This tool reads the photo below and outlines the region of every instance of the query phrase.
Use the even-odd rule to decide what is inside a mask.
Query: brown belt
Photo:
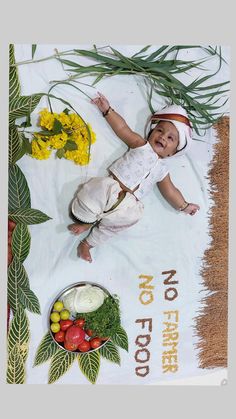
[[[106,213],[115,209],[122,201],[125,197],[126,195],[126,191],[122,190],[121,190],[118,195],[118,199],[117,202],[108,210],[103,212]]]

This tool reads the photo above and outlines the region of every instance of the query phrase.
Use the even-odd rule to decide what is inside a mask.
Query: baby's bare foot
[[[82,224],[74,223],[70,225],[69,224],[68,228],[71,232],[77,235],[81,234],[82,233],[90,228],[91,228],[91,224]]]
[[[78,253],[79,257],[86,261],[90,262],[91,264],[92,260],[90,252],[90,248],[93,248],[85,241],[87,240],[82,240],[84,241],[81,241],[78,247]]]

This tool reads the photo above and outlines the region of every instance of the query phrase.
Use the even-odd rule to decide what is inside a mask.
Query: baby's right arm
[[[131,130],[124,119],[115,111],[111,108],[109,103],[105,96],[98,92],[99,96],[92,100],[92,103],[96,104],[99,109],[103,114],[109,124],[118,137],[124,142],[129,146],[127,147],[133,148],[140,147],[146,143],[144,139],[138,134]]]

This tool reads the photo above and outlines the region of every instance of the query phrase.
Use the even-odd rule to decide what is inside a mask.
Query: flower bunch
[[[53,150],[57,150],[55,155],[59,158],[65,158],[72,161],[76,164],[83,165],[87,165],[90,160],[90,147],[96,140],[96,135],[91,128],[90,124],[86,124],[82,118],[77,113],[69,113],[68,108],[59,114],[50,112],[47,108],[40,110],[39,126],[42,128],[42,131],[34,132],[31,144],[31,152],[29,153],[33,158],[40,159],[45,159],[49,158]]]

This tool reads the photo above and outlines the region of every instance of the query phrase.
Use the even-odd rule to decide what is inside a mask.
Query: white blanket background
[[[86,280],[103,285],[112,293],[119,295],[123,326],[129,336],[129,352],[120,349],[121,367],[102,358],[97,384],[153,384],[212,373],[198,368],[196,344],[198,340],[194,331],[194,320],[201,306],[200,302],[205,294],[199,272],[204,251],[209,245],[208,224],[209,210],[211,203],[209,199],[209,183],[206,176],[212,156],[212,147],[216,136],[211,128],[200,141],[194,141],[190,154],[169,160],[171,178],[189,202],[199,203],[201,210],[193,217],[178,213],[165,202],[157,188],[144,199],[145,210],[143,218],[139,223],[103,245],[92,250],[93,263],[89,264],[77,257],[77,248],[80,239],[69,232],[66,226],[72,222],[68,215],[68,206],[79,184],[93,176],[106,175],[106,167],[126,150],[126,146],[117,137],[95,106],[81,93],[71,87],[60,85],[51,92],[70,102],[96,132],[97,140],[91,149],[92,159],[88,167],[76,166],[73,162],[51,156],[48,160],[41,161],[25,156],[17,162],[26,177],[30,190],[32,208],[41,210],[53,219],[45,223],[30,226],[31,242],[30,253],[24,264],[29,277],[31,288],[39,298],[42,316],[29,313],[31,335],[29,356],[27,362],[27,384],[48,384],[49,362],[33,368],[33,362],[38,345],[47,331],[48,311],[52,301],[61,290],[73,283]],[[107,96],[113,108],[123,116],[132,129],[142,135],[149,112],[145,96],[145,91],[141,78],[130,76],[116,76],[100,81],[96,88]],[[49,91],[50,80],[62,80],[68,77],[60,63],[54,59],[33,64],[19,66],[19,75],[23,95]],[[178,371],[164,373],[162,366],[162,351],[170,349],[162,346],[163,321],[167,321],[163,311],[178,311]],[[39,59],[54,54],[54,47],[61,51],[76,48],[91,49],[91,45],[38,45],[34,59]],[[67,373],[58,380],[55,384],[89,384],[75,362]],[[151,334],[151,342],[147,347],[151,359],[143,363],[136,361],[138,346],[134,343],[139,334]],[[142,290],[138,287],[144,280],[139,278],[140,274],[152,276],[153,300],[150,304],[142,304],[139,297]],[[174,286],[179,294],[173,301],[165,300],[165,292],[170,286],[164,284],[167,275],[162,272],[176,269],[174,279],[179,282]],[[15,45],[15,57],[17,62],[31,58],[31,45]],[[229,79],[229,67],[224,64],[221,72],[210,80],[211,84]],[[181,53],[181,59],[199,59],[203,54],[199,50],[190,49]],[[123,54],[132,55],[143,46],[115,45]],[[32,115],[32,123],[36,123],[39,110],[48,106],[47,99],[43,97]],[[148,331],[146,322],[143,330],[137,319],[152,318],[152,332]],[[144,377],[136,375],[136,367],[149,366],[149,373]],[[53,110],[60,113],[65,107],[61,102],[53,100]],[[182,75],[182,80],[190,82],[200,73],[196,70],[191,76]],[[85,86],[80,87],[93,98],[97,91]],[[216,69],[214,57],[206,65],[210,71]],[[165,105],[163,98],[156,99],[157,108]],[[226,46],[222,51],[227,60],[230,53]],[[92,83],[89,77],[81,81]],[[171,321],[176,321],[173,313]]]

